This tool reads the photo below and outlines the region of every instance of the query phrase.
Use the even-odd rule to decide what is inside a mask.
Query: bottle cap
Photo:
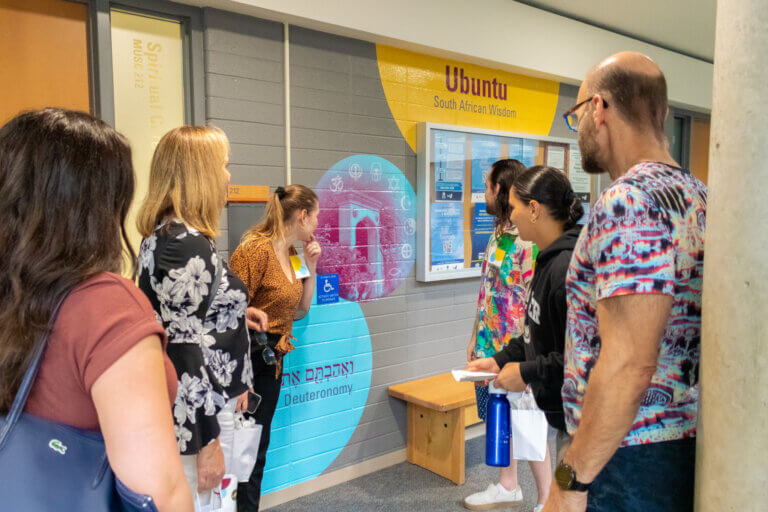
[[[493,385],[495,381],[495,380],[490,382],[488,387],[489,389],[489,394],[501,394],[506,395],[507,391],[503,389],[499,388],[497,388]]]

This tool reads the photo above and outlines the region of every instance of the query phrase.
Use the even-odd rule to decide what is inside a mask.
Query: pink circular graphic
[[[341,160],[325,173],[315,188],[320,204],[319,222],[316,236],[324,251],[318,264],[318,274],[339,274],[339,296],[351,301],[366,301],[390,295],[408,276],[414,266],[416,247],[415,196],[412,185],[396,166],[384,158],[373,155],[356,155]]]

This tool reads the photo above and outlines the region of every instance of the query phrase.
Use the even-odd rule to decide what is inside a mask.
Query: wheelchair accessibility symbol
[[[317,305],[335,303],[339,302],[339,274],[328,274],[324,275],[318,275],[317,300]]]

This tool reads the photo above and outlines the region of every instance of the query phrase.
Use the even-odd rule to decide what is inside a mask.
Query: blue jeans
[[[695,438],[620,448],[611,459],[594,481],[589,491],[587,512],[693,512],[695,456]]]

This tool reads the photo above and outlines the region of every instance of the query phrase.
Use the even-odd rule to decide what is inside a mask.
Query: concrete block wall
[[[268,185],[272,189],[285,183],[284,50],[283,24],[207,8],[203,10],[204,28],[206,103],[206,120],[226,131],[231,145],[230,163],[231,183],[241,185]],[[222,215],[221,233],[216,243],[220,253],[227,257],[227,209]]]
[[[295,27],[290,27],[290,93],[292,182],[313,187],[333,164],[353,154],[376,154],[394,163],[415,188],[417,158],[403,138],[391,114],[381,87],[374,44]],[[474,316],[479,283],[477,279],[432,284],[416,283],[413,272],[390,296],[362,303],[372,340],[373,373],[366,409],[349,443],[326,471],[331,471],[406,447],[406,405],[386,395],[388,385],[446,371],[463,363]],[[234,184],[279,186],[285,184],[283,24],[207,8],[203,10],[205,31],[205,67],[207,120],[225,130],[231,142],[230,170]],[[218,243],[221,255],[227,256],[226,210]]]
[[[402,136],[392,116],[380,82],[375,44],[296,27],[290,27],[290,77],[292,172],[294,182],[314,186],[329,168],[342,159],[355,154],[373,154],[385,158],[399,168],[415,189],[416,181],[416,156]],[[416,282],[413,273],[389,296],[360,303],[371,333],[373,365],[371,384],[367,404],[357,428],[346,446],[327,471],[331,471],[405,447],[406,423],[405,405],[387,395],[387,387],[392,384],[446,371],[462,363],[474,316],[479,283],[477,279],[430,285]]]
[[[294,182],[311,186],[316,183],[333,164],[350,155],[360,153],[375,154],[383,157],[395,164],[411,182],[415,183],[415,156],[403,139],[393,120],[380,84],[374,44],[291,26],[290,39],[290,77],[292,172]]]
[[[292,182],[313,187],[330,167],[347,156],[361,153],[378,155],[395,164],[415,187],[417,158],[403,138],[391,114],[381,87],[374,44],[295,27],[290,27],[290,93]],[[479,283],[477,279],[435,284],[416,283],[413,271],[407,280],[389,296],[361,304],[371,334],[373,354],[373,373],[367,405],[353,437],[327,471],[338,469],[405,447],[406,423],[405,405],[387,396],[388,385],[419,377],[443,372],[462,363],[474,315]],[[212,9],[204,9],[206,98],[207,120],[225,130],[231,142],[230,170],[233,184],[276,186],[285,184],[283,24]],[[227,256],[226,210],[218,243],[221,255]]]

